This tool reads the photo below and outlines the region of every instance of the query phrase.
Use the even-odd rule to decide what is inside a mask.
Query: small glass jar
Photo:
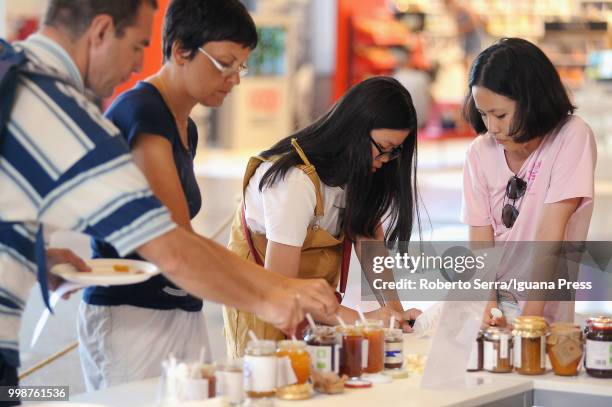
[[[403,333],[401,329],[389,328],[384,330],[384,368],[389,370],[402,369],[404,360],[403,355]]]
[[[310,355],[311,365],[311,369],[321,372],[339,372],[340,346],[338,342],[338,336],[334,327],[326,326],[317,326],[314,330],[308,328],[304,338],[306,342],[308,351]]]
[[[467,371],[471,372],[483,370],[483,366],[484,352],[483,347],[484,331],[480,330],[477,335],[477,337],[472,346],[469,361],[468,359]]]
[[[349,325],[344,326],[337,326],[336,328],[341,337],[340,367],[340,375],[346,375],[351,379],[361,377],[363,370],[363,345],[364,339],[362,331],[360,327]]]
[[[211,364],[203,364],[198,367],[201,373],[201,378],[208,381],[208,398],[212,398],[216,397],[216,385],[215,366]]]
[[[297,384],[306,384],[310,376],[310,371],[311,363],[309,354],[306,347],[306,342],[299,340],[283,340],[278,342],[278,346],[276,355],[279,357],[288,356],[291,362],[292,367],[297,379]]]
[[[612,318],[608,317],[597,317],[591,318],[587,321],[586,333],[585,366],[586,371],[590,376],[600,378],[612,378]]]
[[[276,342],[271,340],[248,341],[245,353],[244,360],[244,387],[248,398],[258,398],[273,397],[276,392],[277,364],[276,349]]]
[[[218,365],[216,371],[218,393],[226,398],[231,405],[238,405],[242,403],[244,399],[244,388],[243,365],[243,361],[240,359],[234,359]]]
[[[489,327],[484,331],[483,352],[483,368],[487,371],[497,373],[507,373],[512,371],[512,336],[508,329],[497,327]]]
[[[574,376],[578,375],[579,366],[583,354],[584,340],[582,331],[580,327],[571,323],[553,323],[550,327],[550,334],[547,339],[547,351],[554,373],[561,376]]]
[[[364,370],[365,373],[373,374],[382,372],[384,368],[384,339],[383,320],[378,320],[368,319],[364,322],[360,321],[355,322],[357,326],[362,326],[363,330],[364,338],[367,342],[367,364]]]
[[[526,375],[540,375],[545,373],[546,367],[546,337],[548,333],[548,327],[544,318],[537,316],[520,316],[515,319],[513,332],[514,338],[514,365],[517,372]]]

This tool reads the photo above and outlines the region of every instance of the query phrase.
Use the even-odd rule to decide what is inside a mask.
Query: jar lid
[[[249,341],[247,344],[247,351],[250,350],[255,350],[260,352],[264,352],[273,353],[276,351],[276,342],[272,340],[259,340],[255,341]]]
[[[396,328],[385,328],[384,330],[385,336],[400,336],[400,338],[403,334],[403,333],[402,329]]]
[[[308,382],[303,384],[295,384],[282,387],[277,390],[277,397],[284,400],[303,400],[308,399],[312,397],[312,387]]]
[[[347,335],[362,335],[363,328],[362,326],[354,325],[344,325],[346,326],[337,325],[335,329],[336,329],[336,332]]]
[[[508,329],[500,327],[490,327],[485,330],[484,335],[485,339],[492,340],[499,340],[503,337],[507,337],[507,339],[509,339],[511,335],[510,331]]]
[[[597,317],[595,318],[589,318],[590,322],[589,326],[593,328],[600,329],[612,329],[612,318],[610,317]]]
[[[559,338],[570,338],[580,342],[582,342],[583,337],[583,333],[580,326],[576,325],[572,323],[566,323],[561,322],[557,323],[552,323],[550,326],[550,335],[547,342],[552,345],[556,344],[559,340]]]
[[[587,318],[586,320],[586,324],[587,326],[591,324],[594,320],[598,320],[604,318],[609,318],[609,317],[602,315],[598,315],[600,316],[595,316]]]
[[[368,388],[372,387],[372,383],[370,381],[359,379],[350,379],[345,383],[345,387],[350,388]]]
[[[514,329],[513,333],[516,335],[529,337],[530,336],[540,336],[545,335],[548,331],[548,327],[546,321],[543,317],[537,316],[520,316],[515,319],[514,324]]]
[[[281,349],[296,349],[301,350],[306,348],[306,342],[305,342],[301,340],[295,340],[292,339],[288,340],[282,340],[278,342],[278,348]]]
[[[372,319],[366,319],[365,322],[361,320],[357,320],[355,323],[356,326],[361,326],[366,328],[381,328],[385,327],[382,320]]]
[[[308,341],[315,340],[321,341],[325,339],[326,340],[335,340],[337,333],[335,327],[331,326],[319,325],[313,330],[312,328],[308,327],[305,332],[304,339]]]

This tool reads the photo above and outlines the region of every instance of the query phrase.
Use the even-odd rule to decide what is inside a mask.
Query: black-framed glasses
[[[370,136],[371,141],[379,153],[374,159],[379,160],[385,157],[387,157],[388,161],[391,161],[397,159],[401,154],[403,145],[400,144],[400,145],[396,147],[389,151],[384,151],[384,149]]]
[[[519,214],[519,212],[515,205],[516,201],[523,197],[527,188],[527,183],[522,179],[516,176],[512,176],[508,181],[506,188],[505,197],[512,201],[505,204],[502,211],[502,223],[508,228],[512,228]]]

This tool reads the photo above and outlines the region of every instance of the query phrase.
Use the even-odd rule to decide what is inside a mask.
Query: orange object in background
[[[334,101],[338,100],[351,85],[350,65],[352,41],[351,40],[351,18],[358,16],[374,17],[383,16],[391,16],[391,12],[387,6],[385,0],[362,0],[358,1],[350,0],[337,0],[337,15],[336,68],[334,76],[332,97]]]
[[[152,36],[150,46],[145,49],[144,56],[144,61],[142,71],[136,74],[132,75],[129,81],[117,87],[112,96],[104,101],[104,107],[107,108],[118,95],[131,88],[139,81],[144,79],[154,74],[161,68],[163,59],[162,52],[162,34],[163,20],[168,6],[171,0],[157,0],[158,6],[154,19]]]

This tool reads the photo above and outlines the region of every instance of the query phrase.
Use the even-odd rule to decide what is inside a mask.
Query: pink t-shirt
[[[509,200],[505,197],[507,182],[514,174],[507,165],[503,147],[496,142],[493,136],[487,134],[477,137],[469,146],[464,164],[461,221],[471,226],[493,226],[495,241],[534,241],[540,216],[546,204],[558,202],[573,198],[583,198],[568,221],[564,241],[582,241],[586,240],[593,208],[594,186],[594,172],[597,154],[595,139],[590,127],[578,116],[570,116],[560,129],[545,136],[538,149],[530,155],[516,175],[528,182],[525,195],[514,203],[520,213],[512,228],[506,228],[502,221],[502,208]],[[573,302],[570,309],[560,303],[551,303],[546,304],[545,313],[546,319],[563,320],[573,320]],[[511,269],[499,270],[498,279],[505,280],[514,277]],[[514,293],[520,300],[526,294],[524,293]]]

